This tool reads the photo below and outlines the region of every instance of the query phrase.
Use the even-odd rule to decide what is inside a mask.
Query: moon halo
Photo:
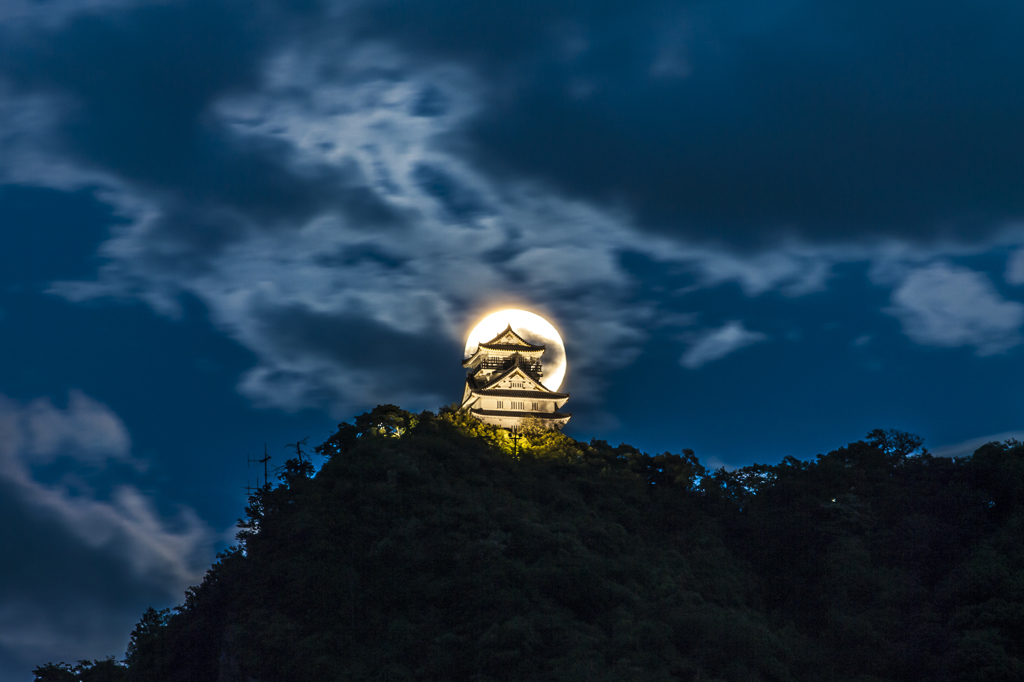
[[[486,315],[470,332],[465,345],[465,357],[471,356],[480,344],[495,337],[509,326],[525,340],[536,345],[546,345],[546,350],[542,358],[543,375],[542,384],[550,390],[557,391],[565,376],[567,365],[564,344],[558,332],[552,324],[542,317],[532,312],[516,309],[506,309]]]

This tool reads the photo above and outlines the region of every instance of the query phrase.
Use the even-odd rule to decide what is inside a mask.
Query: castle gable
[[[508,372],[497,377],[486,385],[487,390],[519,390],[538,391],[548,393],[551,392],[539,382],[520,367],[514,367]]]

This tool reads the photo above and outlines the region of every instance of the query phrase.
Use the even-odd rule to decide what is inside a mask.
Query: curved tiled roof
[[[479,346],[495,349],[500,349],[504,350],[503,346],[510,348],[519,348],[526,347],[532,350],[543,350],[546,346],[538,346],[531,344],[524,339],[513,330],[510,323],[505,329],[489,341],[479,344]],[[521,343],[517,344],[496,344],[495,342],[506,334],[510,334]]]
[[[507,351],[511,351],[523,353],[540,353],[545,350],[546,346],[537,346],[530,344],[523,345],[517,344],[503,344],[481,343],[478,347],[490,350]]]
[[[526,390],[496,389],[473,389],[476,394],[484,396],[499,397],[533,398],[538,399],[568,399],[568,394],[564,394],[544,391]]]
[[[545,412],[508,411],[506,410],[487,410],[475,408],[469,408],[470,414],[477,414],[485,416],[508,417],[514,417],[518,418],[531,417],[541,420],[552,420],[557,421],[568,420],[573,413]]]
[[[499,355],[491,355],[485,351],[490,350],[507,351],[513,354],[503,357],[505,361],[517,357],[525,359],[527,357],[534,362],[539,362],[539,357],[544,353],[544,347],[532,347],[512,345],[497,345],[486,348],[482,345],[469,357],[464,359],[462,362],[463,367],[472,367],[478,365],[487,359],[494,358],[503,358]]]

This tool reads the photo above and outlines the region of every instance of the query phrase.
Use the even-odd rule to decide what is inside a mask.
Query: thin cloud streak
[[[935,457],[963,457],[971,455],[979,448],[988,443],[1002,443],[1009,440],[1024,442],[1024,431],[1008,431],[1005,432],[978,437],[964,441],[939,447],[929,452]]]
[[[680,363],[688,369],[694,370],[714,361],[719,360],[745,347],[767,340],[767,335],[763,333],[747,330],[740,320],[731,320],[719,328],[708,331],[698,337],[687,351],[681,356]]]

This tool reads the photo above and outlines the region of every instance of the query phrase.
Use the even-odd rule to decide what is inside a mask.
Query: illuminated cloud
[[[976,344],[982,354],[1005,346],[1010,337],[982,331],[970,332],[969,311],[944,313],[963,322],[964,331],[941,331],[934,302],[921,301],[906,271],[937,254],[977,253],[990,246],[953,243],[924,246],[896,240],[812,245],[793,238],[758,251],[737,251],[644,232],[630,213],[568,198],[531,181],[491,177],[449,144],[480,111],[488,89],[468,70],[452,63],[419,65],[391,45],[336,42],[283,49],[267,62],[257,87],[212,101],[209,116],[230,149],[259,152],[297,184],[332,187],[301,210],[265,216],[253,207],[224,200],[211,206],[186,204],[93,170],[81,169],[80,185],[100,181],[106,199],[131,221],[100,248],[107,261],[96,281],[56,282],[50,290],[75,302],[105,296],[139,298],[163,314],[176,315],[181,293],[196,295],[207,307],[216,326],[256,354],[258,363],[241,378],[238,388],[257,405],[291,410],[325,406],[339,417],[380,402],[395,402],[421,409],[451,402],[444,383],[468,326],[482,312],[499,304],[544,308],[563,329],[573,353],[573,393],[599,404],[604,371],[630,363],[664,312],[660,300],[635,296],[643,275],[625,269],[621,256],[630,252],[694,275],[680,295],[735,282],[748,297],[777,291],[791,298],[825,290],[836,264],[874,262],[873,278],[900,285],[893,309],[914,341],[941,345]],[[694,369],[764,337],[733,321],[687,349],[681,364]],[[998,317],[1016,309],[1009,303],[989,310]]]
[[[327,405],[337,416],[383,401],[429,408],[449,402],[440,379],[474,317],[499,303],[547,308],[574,349],[573,391],[584,400],[600,401],[601,372],[631,362],[647,332],[662,320],[657,301],[636,299],[637,278],[622,265],[622,253],[633,253],[688,269],[698,277],[697,289],[735,281],[751,296],[778,289],[795,296],[822,288],[832,265],[851,255],[835,248],[814,248],[792,243],[767,253],[743,255],[639,232],[629,214],[571,200],[526,181],[497,181],[446,147],[445,141],[479,110],[483,87],[468,71],[451,65],[420,68],[389,46],[336,44],[309,49],[288,48],[269,61],[259,88],[220,99],[212,107],[224,135],[236,149],[275,149],[275,160],[297,178],[335,177],[337,200],[305,214],[263,219],[244,208],[182,206],[123,181],[105,180],[105,196],[131,221],[100,249],[107,262],[96,281],[56,282],[51,290],[75,302],[105,296],[141,298],[163,314],[176,315],[180,293],[196,294],[208,307],[216,325],[258,355],[259,363],[242,377],[239,388],[258,405],[293,409]],[[82,170],[80,184],[97,181],[100,172]],[[417,356],[417,368],[401,364]],[[196,220],[206,241],[198,242]]]
[[[56,281],[49,290],[74,302],[107,297],[142,300],[162,315],[177,316],[183,294],[202,301],[216,327],[256,355],[255,365],[239,379],[239,390],[257,405],[292,410],[322,406],[340,418],[383,401],[426,409],[450,402],[448,378],[469,324],[486,310],[502,305],[539,309],[564,329],[573,361],[572,392],[583,402],[601,403],[605,376],[636,358],[643,344],[689,293],[735,285],[748,298],[777,292],[790,298],[826,291],[838,265],[869,262],[872,282],[899,289],[890,312],[899,316],[910,339],[934,345],[934,306],[920,301],[906,273],[936,260],[1021,244],[1020,236],[995,238],[991,223],[985,240],[914,240],[918,233],[882,239],[869,227],[835,227],[836,215],[798,221],[784,240],[777,229],[755,221],[758,211],[781,220],[791,208],[813,205],[786,191],[735,187],[746,215],[730,217],[723,241],[702,232],[713,174],[681,173],[671,187],[659,185],[677,162],[695,163],[703,152],[666,157],[674,122],[658,142],[639,138],[627,154],[606,134],[607,159],[586,161],[592,150],[560,146],[568,165],[551,167],[593,178],[615,171],[620,182],[662,188],[650,202],[625,184],[609,194],[602,179],[583,188],[516,165],[516,150],[505,150],[509,166],[492,162],[501,155],[498,114],[518,111],[505,99],[510,83],[494,77],[493,62],[465,60],[456,35],[448,52],[405,35],[411,16],[434,22],[426,5],[410,4],[396,21],[383,21],[387,8],[338,4],[330,17],[352,12],[382,35],[355,39],[342,30],[318,32],[286,12],[280,18],[305,26],[301,41],[282,33],[253,53],[227,48],[238,38],[229,15],[218,14],[210,29],[225,30],[222,51],[192,54],[175,41],[157,42],[148,59],[173,73],[194,73],[193,59],[211,63],[182,96],[172,120],[158,95],[119,62],[86,54],[83,68],[134,84],[145,97],[122,101],[123,90],[102,80],[90,91],[71,81],[47,87],[0,88],[0,174],[6,181],[72,190],[91,188],[123,221],[98,251],[105,263],[95,281]],[[724,17],[673,16],[652,25],[670,27],[630,59],[635,77],[656,89],[698,81],[709,62],[695,26],[706,19],[719,28]],[[632,70],[597,81],[584,71],[587,60],[612,48],[596,33],[562,20],[571,10],[559,5],[546,8],[558,29],[553,58],[571,82],[594,82],[593,98]],[[989,331],[955,335],[983,353],[1012,344],[1013,335],[998,331],[1014,305],[1005,301]],[[752,341],[745,328],[729,327],[704,351],[686,350],[684,366],[700,366],[727,344]],[[651,296],[646,272],[624,264],[634,256],[677,273],[679,283]],[[681,194],[690,197],[693,219],[649,209]],[[90,143],[86,151],[64,147],[71,124]],[[635,149],[645,149],[660,161],[649,166],[627,163]],[[546,138],[561,144],[592,119],[574,116],[574,128]],[[86,29],[118,46],[125,36],[112,27]],[[722,143],[722,163],[737,164],[736,150]],[[827,175],[818,173],[805,191],[813,194]],[[519,145],[533,148],[533,135],[518,136]],[[541,84],[527,78],[515,87],[542,88]],[[771,31],[784,26],[770,22],[757,29]],[[556,114],[577,105],[553,104]],[[552,144],[535,153],[549,158]],[[768,153],[754,140],[750,150]]]
[[[110,260],[97,282],[58,282],[51,290],[73,300],[112,295],[143,297],[161,312],[174,313],[180,292],[194,293],[208,306],[215,323],[258,355],[260,362],[241,379],[240,388],[258,404],[293,409],[327,404],[340,416],[359,405],[388,401],[430,407],[449,402],[435,375],[393,371],[405,356],[445,373],[458,358],[458,345],[475,315],[510,298],[526,306],[547,306],[570,338],[588,338],[574,361],[578,390],[586,386],[589,365],[627,362],[632,353],[611,350],[635,343],[653,308],[630,298],[631,279],[617,258],[623,248],[666,251],[660,240],[637,239],[624,217],[561,198],[527,183],[495,183],[439,143],[476,109],[473,78],[453,67],[419,71],[395,52],[375,46],[334,54],[287,51],[269,63],[261,90],[223,100],[213,107],[235,145],[279,148],[281,162],[297,175],[337,171],[340,191],[350,199],[310,215],[269,224],[241,214],[223,216],[240,226],[215,247],[193,254],[190,227],[174,222],[169,206],[144,211],[101,250]],[[332,78],[317,77],[330,58]],[[385,347],[396,351],[377,358],[372,349]],[[396,80],[389,70],[401,69],[405,76]]]

